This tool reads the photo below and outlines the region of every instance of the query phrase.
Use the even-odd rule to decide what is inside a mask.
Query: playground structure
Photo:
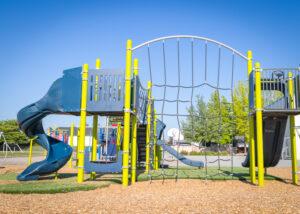
[[[207,169],[209,162],[191,160],[179,154],[177,150],[166,144],[164,130],[169,121],[174,117],[180,131],[182,118],[190,116],[185,109],[195,107],[195,95],[216,91],[219,103],[222,95],[230,98],[230,104],[234,110],[233,92],[236,82],[235,77],[242,73],[249,79],[249,126],[250,130],[249,151],[243,166],[249,167],[251,183],[256,184],[256,165],[258,173],[258,185],[263,187],[264,179],[264,168],[274,166],[278,163],[284,139],[284,134],[287,118],[290,118],[290,134],[292,149],[292,167],[293,183],[297,184],[297,169],[294,115],[300,113],[299,104],[299,69],[261,69],[260,64],[256,62],[253,70],[252,52],[248,51],[247,56],[224,44],[208,38],[185,35],[158,38],[133,47],[131,40],[127,41],[125,74],[122,70],[100,69],[100,60],[96,60],[96,69],[92,69],[86,64],[81,67],[65,70],[63,77],[55,81],[47,93],[41,100],[22,109],[18,114],[18,120],[20,127],[28,137],[37,137],[36,141],[49,152],[44,161],[33,163],[18,176],[18,180],[35,180],[41,175],[55,172],[63,166],[69,160],[72,153],[72,148],[58,140],[46,135],[43,130],[41,119],[49,114],[68,114],[80,116],[80,125],[78,149],[78,182],[84,182],[84,173],[90,173],[93,179],[96,173],[117,173],[122,172],[122,186],[127,186],[129,182],[129,169],[131,169],[131,184],[135,183],[136,179],[137,162],[144,163],[145,171],[151,179],[152,173],[169,161],[165,157],[165,151],[174,156],[177,166],[174,177],[178,177],[178,161],[193,167]],[[115,161],[103,162],[97,160],[98,128],[98,115],[114,117],[123,117],[123,124],[118,124],[118,128],[116,140],[117,150],[117,157]],[[85,148],[86,116],[93,116],[93,139],[91,152]],[[221,123],[225,116],[221,115],[221,105],[217,117],[203,117],[204,121],[217,120]],[[219,170],[222,161],[231,161],[231,173],[233,173],[233,152],[231,157],[225,160],[218,156],[214,162],[218,162]],[[196,63],[197,54],[201,48],[203,64]],[[183,80],[189,70],[191,74],[190,83],[186,85]],[[202,68],[202,81],[196,74],[197,66]],[[213,130],[204,130],[221,133],[222,125]],[[168,104],[175,104],[175,108],[166,109]],[[208,76],[214,72],[214,83]],[[155,47],[160,52],[156,55],[152,53]],[[168,176],[162,166],[161,175]],[[172,76],[167,75],[167,69],[173,71]],[[189,54],[183,51],[183,47],[189,48]],[[175,47],[175,51],[170,51],[171,44]],[[189,65],[183,60],[183,56],[188,59]],[[150,76],[140,76],[139,71]],[[162,81],[156,80],[157,76],[162,77]],[[214,48],[210,56],[209,47]],[[191,127],[193,135],[196,127]],[[217,59],[208,59],[212,55]],[[147,88],[143,87],[147,81]],[[176,110],[173,114],[170,109]],[[223,63],[222,56],[226,59]],[[175,94],[175,98],[169,97]]]

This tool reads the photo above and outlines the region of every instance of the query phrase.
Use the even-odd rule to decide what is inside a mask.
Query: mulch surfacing
[[[263,188],[251,185],[249,183],[240,181],[216,181],[194,180],[179,180],[151,181],[139,182],[126,188],[115,184],[108,187],[89,191],[82,191],[66,193],[52,194],[30,194],[24,195],[0,194],[0,213],[107,213],[212,213],[300,213],[300,187],[290,184],[290,168],[275,168],[268,170],[268,173],[273,175],[282,177],[285,181],[266,181]],[[10,172],[20,168],[10,168],[6,169]]]

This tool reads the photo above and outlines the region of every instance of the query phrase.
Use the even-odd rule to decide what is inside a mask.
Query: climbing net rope
[[[191,36],[171,36],[157,39],[144,43],[133,48],[133,56],[139,59],[140,63],[139,68],[143,84],[149,79],[152,83],[151,91],[153,95],[151,101],[156,111],[156,116],[167,126],[162,135],[162,140],[166,143],[171,140],[167,137],[173,137],[170,147],[176,150],[177,154],[183,153],[188,154],[193,153],[183,150],[188,147],[200,155],[191,158],[193,162],[194,158],[204,162],[204,167],[199,169],[194,167],[184,167],[180,163],[180,158],[175,158],[163,150],[161,161],[162,170],[149,170],[148,175],[151,181],[157,177],[177,179],[181,176],[185,177],[210,178],[224,174],[234,175],[234,139],[241,129],[239,121],[246,124],[248,115],[247,103],[242,103],[240,95],[246,95],[248,99],[247,84],[247,57],[234,49],[222,43],[207,38]],[[154,163],[155,132],[151,125],[151,165]],[[176,131],[175,136],[168,136],[167,130],[171,128]],[[237,108],[245,111],[243,115],[236,115]],[[224,161],[226,170],[221,169]],[[227,156],[223,155],[226,149]],[[239,106],[235,105],[236,100]]]

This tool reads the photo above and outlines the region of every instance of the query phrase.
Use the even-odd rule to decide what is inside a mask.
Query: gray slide
[[[277,165],[280,159],[283,145],[285,132],[287,121],[288,116],[279,116],[275,117],[268,117],[264,118],[263,123],[263,132],[264,154],[264,167],[273,167]],[[249,150],[245,160],[242,164],[243,167],[250,167],[250,163]],[[256,157],[257,155],[255,151]],[[256,165],[257,167],[257,163],[256,161]]]
[[[204,167],[204,163],[201,161],[197,161],[189,159],[179,153],[174,149],[172,147],[165,144],[164,141],[160,140],[158,140],[157,143],[157,145],[161,146],[162,148],[173,156],[180,161],[185,164],[190,166],[197,167]]]

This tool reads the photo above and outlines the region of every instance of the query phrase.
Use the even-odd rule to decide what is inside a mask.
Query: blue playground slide
[[[187,158],[179,153],[174,149],[172,147],[165,144],[164,141],[160,140],[158,140],[157,143],[157,145],[161,146],[164,150],[165,151],[166,151],[180,161],[185,164],[190,166],[197,167],[204,167],[204,163],[201,161],[192,160]]]
[[[81,73],[82,67],[76,68],[64,71],[64,76],[56,80],[52,85],[45,96],[38,101],[21,109],[18,113],[17,118],[20,129],[30,138],[37,137],[36,142],[45,149],[47,150],[47,157],[42,161],[33,163],[26,168],[22,173],[17,176],[17,179],[21,181],[35,180],[40,177],[38,176],[50,174],[57,171],[67,163],[72,154],[72,149],[70,146],[63,142],[46,135],[43,128],[42,119],[48,115],[53,114],[69,114],[78,115],[80,110],[81,80]]]

